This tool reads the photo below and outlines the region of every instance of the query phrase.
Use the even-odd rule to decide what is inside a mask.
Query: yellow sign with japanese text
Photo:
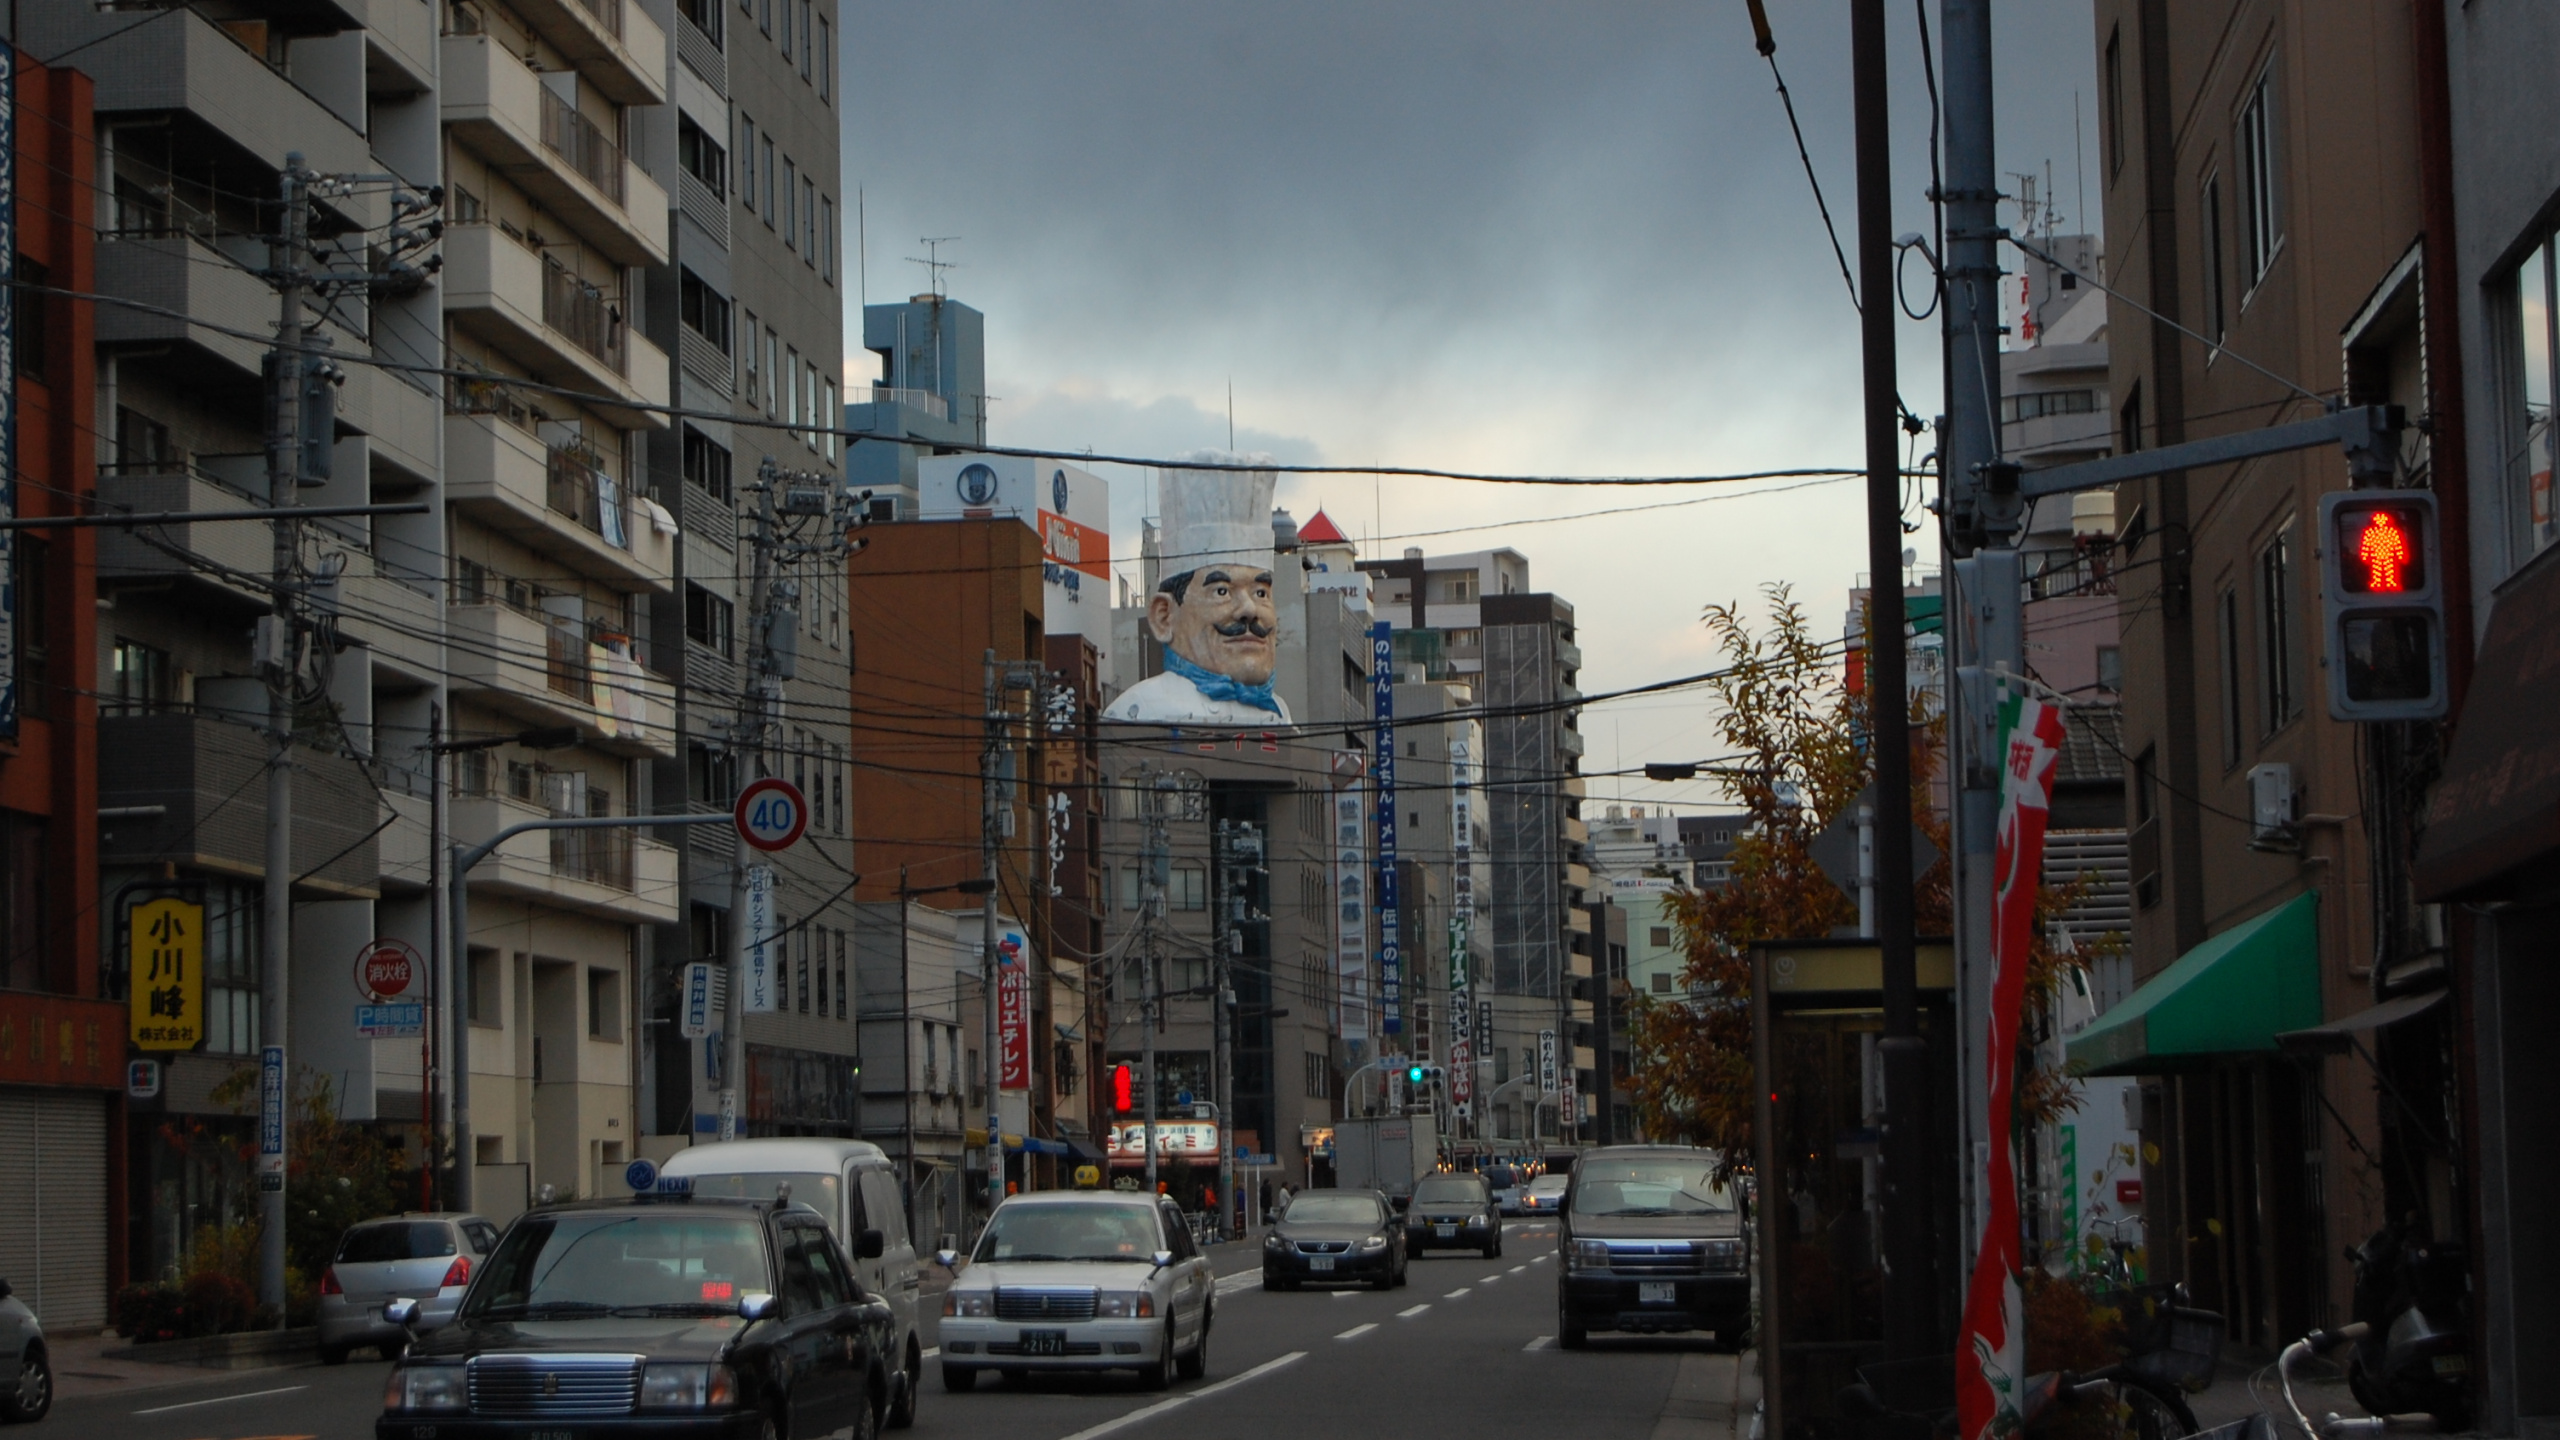
[[[164,897],[138,904],[130,911],[128,966],[130,1040],[136,1048],[147,1051],[181,1051],[194,1049],[205,1037],[203,954],[204,907],[199,903]]]

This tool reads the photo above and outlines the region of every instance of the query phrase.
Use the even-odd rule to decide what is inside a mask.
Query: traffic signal
[[[2320,547],[2331,714],[2335,719],[2364,722],[2441,718],[2448,709],[2440,537],[2433,494],[2408,490],[2356,490],[2326,495],[2320,505]]]
[[[1425,1083],[1429,1072],[1426,1066],[1419,1064],[1408,1066],[1407,1077],[1409,1083],[1418,1086]]]
[[[1112,1093],[1116,1111],[1125,1114],[1135,1109],[1133,1098],[1134,1084],[1132,1065],[1122,1062],[1114,1065],[1111,1071]]]

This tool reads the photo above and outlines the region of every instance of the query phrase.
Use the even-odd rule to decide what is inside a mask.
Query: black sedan
[[[1474,1251],[1489,1259],[1500,1256],[1502,1247],[1501,1215],[1491,1187],[1482,1176],[1470,1173],[1450,1173],[1430,1175],[1417,1183],[1406,1217],[1407,1252],[1416,1255],[1432,1249],[1461,1249]]]
[[[1373,1190],[1315,1190],[1295,1194],[1264,1241],[1263,1285],[1266,1290],[1296,1289],[1307,1283],[1367,1283],[1383,1291],[1406,1283],[1407,1256],[1404,1225],[1385,1195]]]
[[[419,1337],[389,1376],[376,1440],[530,1440],[533,1436],[676,1437],[875,1436],[889,1392],[890,1308],[860,1290],[847,1257],[816,1212],[801,1204],[654,1196],[626,1202],[591,1202],[538,1208],[517,1219],[473,1281],[452,1323]],[[396,1300],[388,1318],[406,1324],[415,1302]]]

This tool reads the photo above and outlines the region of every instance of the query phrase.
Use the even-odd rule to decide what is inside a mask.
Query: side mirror
[[[862,1230],[857,1237],[857,1257],[861,1259],[878,1259],[885,1253],[885,1236],[883,1231],[875,1228]]]
[[[384,1307],[383,1316],[388,1323],[405,1328],[412,1324],[417,1317],[419,1306],[414,1298],[395,1298]]]
[[[960,1257],[954,1249],[946,1247],[935,1251],[934,1262],[947,1270],[955,1271]]]
[[[1154,1267],[1159,1270],[1167,1267],[1174,1263],[1175,1257],[1173,1251],[1161,1249],[1152,1254],[1151,1261]]]
[[[740,1295],[737,1304],[737,1313],[741,1318],[752,1322],[766,1318],[774,1314],[778,1307],[777,1298],[769,1292],[759,1291],[749,1291]]]
[[[8,1298],[15,1292],[11,1282],[4,1278],[0,1278],[0,1299]]]

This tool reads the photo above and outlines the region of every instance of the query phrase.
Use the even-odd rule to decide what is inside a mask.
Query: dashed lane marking
[[[1357,1292],[1349,1290],[1337,1290],[1330,1292],[1333,1299],[1342,1300],[1356,1298]]]
[[[1507,1273],[1514,1274],[1522,1273],[1528,1268],[1526,1264],[1511,1266]]]
[[[1497,1283],[1504,1277],[1499,1273],[1482,1277],[1478,1283],[1484,1286],[1489,1286]]]
[[[1461,1287],[1444,1295],[1444,1299],[1453,1300],[1469,1294],[1472,1287]]]
[[[1428,1301],[1408,1308],[1398,1313],[1397,1318],[1402,1319],[1409,1319],[1420,1315],[1432,1308]]]
[[[1376,1322],[1369,1322],[1354,1327],[1338,1334],[1334,1338],[1338,1341],[1348,1341],[1377,1328]]]
[[[1062,1440],[1095,1440],[1164,1412],[1216,1394],[1293,1364],[1304,1358],[1306,1352],[1298,1351],[1278,1357],[1225,1380],[1184,1395],[1174,1396],[1066,1436]]]
[[[1543,1350],[1550,1347],[1554,1337],[1550,1335],[1540,1335],[1522,1347],[1524,1352],[1531,1352]]]
[[[139,1410],[129,1412],[135,1416],[157,1415],[246,1399],[271,1397],[307,1390],[309,1386],[297,1385],[216,1397],[201,1400]]]
[[[939,1346],[924,1349],[920,1354],[920,1359],[931,1359],[936,1358],[939,1354]]]
[[[1539,1263],[1545,1263],[1553,1259],[1552,1254],[1543,1254],[1534,1258],[1530,1263],[1534,1264]]]

